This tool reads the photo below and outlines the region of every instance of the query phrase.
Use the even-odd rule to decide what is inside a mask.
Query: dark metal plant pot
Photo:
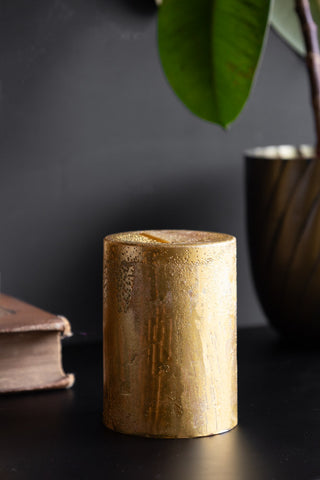
[[[272,325],[287,337],[303,341],[320,340],[320,161],[313,160],[313,148],[305,146],[298,147],[283,146],[259,148],[246,153],[247,214],[249,245],[252,269],[256,288],[263,308]]]

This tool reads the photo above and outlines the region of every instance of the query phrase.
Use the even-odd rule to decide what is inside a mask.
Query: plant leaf
[[[304,56],[306,52],[305,49],[305,45],[298,17],[295,10],[295,0],[274,0],[271,16],[271,25],[282,38],[299,54]],[[319,0],[310,0],[310,4],[313,18],[318,27],[318,37],[320,42],[319,28],[320,26],[320,4]]]
[[[164,0],[158,14],[158,41],[160,57],[164,71],[175,93],[192,112],[202,118],[225,127],[235,119],[242,109],[248,97],[262,48],[269,17],[270,0]]]
[[[271,14],[271,25],[275,30],[295,51],[301,55],[305,55],[305,45],[298,17],[295,10],[295,0],[275,0],[274,3]]]

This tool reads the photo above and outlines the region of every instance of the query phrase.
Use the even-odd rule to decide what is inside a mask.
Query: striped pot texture
[[[301,341],[320,340],[320,162],[313,159],[312,147],[302,146],[298,148],[289,146],[258,148],[246,153],[247,214],[249,245],[253,275],[259,298],[270,323],[287,337]]]

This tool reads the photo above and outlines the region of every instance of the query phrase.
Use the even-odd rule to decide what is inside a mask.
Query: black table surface
[[[285,479],[296,480],[320,480],[320,350],[300,349],[284,346],[271,329],[262,327],[240,330],[238,337],[239,393],[239,426],[225,434],[204,438],[180,440],[161,440],[136,437],[115,433],[105,428],[102,423],[102,348],[100,344],[92,345],[68,346],[63,349],[65,371],[75,372],[77,380],[73,390],[1,396],[0,401],[0,479],[80,479],[103,478],[108,479],[189,480],[193,479],[244,480]]]

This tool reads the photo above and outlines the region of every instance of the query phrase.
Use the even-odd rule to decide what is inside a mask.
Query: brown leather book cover
[[[0,393],[48,389],[69,388],[74,384],[74,374],[65,374],[62,367],[61,338],[72,335],[70,324],[64,316],[57,316],[7,295],[0,293]]]
[[[61,331],[64,336],[72,336],[70,324],[67,319],[61,316],[57,316],[29,304],[10,296],[4,294],[0,294],[0,333],[36,331]]]

